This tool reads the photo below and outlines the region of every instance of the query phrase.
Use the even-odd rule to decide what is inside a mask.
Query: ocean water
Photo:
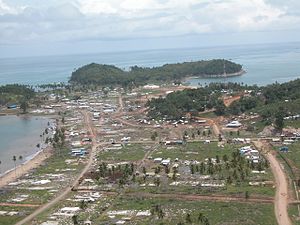
[[[204,59],[224,58],[242,64],[247,73],[239,77],[227,78],[228,81],[262,85],[269,84],[275,82],[283,82],[295,79],[300,77],[300,41],[299,43],[267,44],[240,46],[213,47],[201,48],[179,49],[157,50],[126,52],[121,52],[75,55],[32,57],[24,58],[0,58],[0,85],[11,83],[22,83],[31,85],[58,82],[67,82],[73,70],[84,65],[93,62],[105,64],[112,64],[124,69],[128,69],[132,65],[145,66],[159,66],[168,63],[174,63],[188,61],[194,61]],[[224,79],[192,79],[188,81],[193,85],[203,84],[217,81],[224,82]]]
[[[0,162],[1,160],[0,169],[0,174],[10,169],[14,168],[13,156],[16,156],[17,158],[16,164],[18,165],[26,161],[30,156],[34,154],[39,150],[36,145],[41,142],[40,134],[42,134],[46,127],[48,122],[50,119],[43,117],[38,117],[32,116],[28,117],[20,116],[0,116]],[[23,160],[19,160],[19,156],[23,156]]]

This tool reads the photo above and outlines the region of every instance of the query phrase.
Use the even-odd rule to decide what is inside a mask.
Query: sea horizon
[[[263,85],[277,82],[281,83],[287,81],[295,79],[299,77],[300,66],[297,60],[300,56],[300,42],[290,42],[286,43],[276,43],[240,45],[213,46],[194,48],[176,48],[162,49],[140,50],[98,53],[69,54],[63,55],[35,56],[7,58],[0,58],[0,66],[2,69],[0,72],[0,85],[15,83],[34,85],[63,82],[66,83],[74,70],[84,65],[94,62],[94,63],[114,65],[126,70],[135,65],[145,67],[149,67],[160,66],[167,63],[176,63],[202,60],[217,59],[217,58],[230,60],[237,63],[242,64],[247,73],[239,77],[233,77],[226,79],[229,81],[242,83]],[[213,82],[224,82],[224,79],[193,78],[189,80],[192,86]]]

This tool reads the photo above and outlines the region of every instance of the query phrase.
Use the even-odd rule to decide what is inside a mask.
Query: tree
[[[215,111],[216,115],[220,116],[225,114],[225,112],[226,106],[225,106],[223,101],[220,99],[219,99],[216,104],[215,109]]]
[[[16,175],[16,156],[14,155],[12,159],[14,161],[15,173],[15,177]]]
[[[23,98],[20,103],[20,109],[22,109],[22,112],[25,114],[27,112],[28,104],[27,100],[24,98]]]
[[[284,110],[281,106],[276,113],[275,115],[275,119],[274,124],[275,122],[275,128],[281,132],[284,126],[284,111],[282,110]]]
[[[195,169],[194,164],[191,164],[190,167],[191,174],[194,174],[195,173]]]
[[[22,163],[23,160],[23,156],[21,154],[19,157],[19,161]],[[22,168],[21,166],[22,170],[24,169]]]
[[[200,167],[200,173],[203,174],[204,174],[205,170],[205,166],[204,162],[201,162]]]
[[[154,141],[155,141],[156,137],[154,133],[151,135],[151,140]]]
[[[72,219],[74,225],[78,225],[79,224],[78,221],[78,216],[76,215],[74,215],[73,214]]]
[[[222,135],[220,134],[219,133],[218,138],[218,139],[220,143],[223,139],[222,140]]]
[[[195,139],[195,135],[196,134],[192,133],[192,139]]]
[[[225,153],[223,156],[223,161],[226,162],[228,161],[228,157]]]
[[[160,186],[160,179],[161,178],[157,177],[154,179],[154,183],[157,187]]]
[[[208,136],[212,135],[211,134],[211,130],[209,128],[208,132]]]
[[[81,208],[79,209],[85,209],[87,206],[87,204],[83,199],[80,203],[79,207]]]
[[[205,217],[203,222],[204,224],[205,225],[209,225],[210,224],[208,219],[209,218]]]
[[[147,172],[145,167],[143,165],[142,170],[142,171],[145,176]]]
[[[200,222],[200,223],[204,222],[205,215],[204,217],[204,215],[201,211],[198,216],[198,222]]]
[[[245,193],[245,199],[248,200],[250,196],[249,192],[247,190]]]
[[[191,215],[188,213],[187,212],[186,219],[187,224],[188,223],[192,223]]]

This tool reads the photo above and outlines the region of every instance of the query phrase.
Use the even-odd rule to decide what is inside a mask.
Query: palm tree
[[[16,156],[14,155],[12,160],[14,161],[15,171],[15,177],[16,175]]]
[[[23,158],[23,156],[21,154],[19,157],[19,160],[22,164]],[[21,167],[23,171],[22,165],[21,163]]]
[[[73,214],[72,219],[74,225],[78,225],[79,224],[78,221],[78,216],[76,215],[74,215]]]
[[[204,215],[201,211],[198,216],[198,222],[199,222],[203,223],[204,221],[205,216]]]
[[[188,223],[192,223],[191,215],[188,213],[186,216],[186,222]]]

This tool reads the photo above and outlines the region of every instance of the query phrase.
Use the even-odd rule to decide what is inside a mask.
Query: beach
[[[52,155],[53,151],[52,147],[48,147],[36,153],[32,158],[20,165],[15,168],[17,169],[12,169],[8,171],[0,177],[0,188],[7,185],[12,182],[21,177],[24,175],[28,174],[31,170],[36,168],[40,166],[44,161]]]

